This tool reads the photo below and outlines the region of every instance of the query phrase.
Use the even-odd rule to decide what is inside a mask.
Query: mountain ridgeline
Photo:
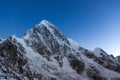
[[[0,80],[120,80],[120,56],[115,57],[112,55],[108,55],[105,51],[100,48],[95,48],[94,51],[90,51],[82,47],[76,42],[70,38],[66,38],[57,28],[56,26],[49,22],[45,20],[42,20],[39,24],[35,25],[32,29],[28,30],[22,38],[19,38],[14,35],[9,37],[6,39],[1,39],[0,37]]]

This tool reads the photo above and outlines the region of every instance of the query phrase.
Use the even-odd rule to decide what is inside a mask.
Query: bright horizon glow
[[[49,21],[56,25],[65,36],[69,38],[69,37],[73,39],[81,45],[79,46],[92,50],[97,47],[99,47],[101,48],[109,54],[113,54],[115,56],[120,55],[120,0],[51,0],[53,1],[47,0],[11,0],[13,1],[7,0],[1,0],[0,3],[0,38],[6,38],[10,35],[12,35],[14,34],[19,37],[22,37],[26,32],[28,30],[34,25],[38,23],[42,20],[44,19]]]

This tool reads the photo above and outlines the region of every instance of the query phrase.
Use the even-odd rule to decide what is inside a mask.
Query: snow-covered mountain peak
[[[99,51],[103,50],[99,47],[97,47],[93,50],[95,51],[95,50]]]
[[[43,20],[39,23],[50,23],[50,22],[46,20]]]
[[[34,28],[41,29],[42,28],[46,28],[47,29],[52,33],[58,28],[50,22],[46,20],[42,20],[42,21],[39,22],[41,23],[36,24]]]
[[[10,41],[11,42],[16,41],[17,38],[19,38],[15,35],[10,35],[6,40],[6,41]]]
[[[15,35],[11,35],[7,38],[12,38],[13,39],[18,37]]]
[[[35,25],[34,27],[27,32],[23,38],[25,39],[29,39],[29,38],[34,36],[34,37],[42,39],[42,40],[46,38],[47,39],[51,39],[55,40],[59,43],[61,44],[64,43],[68,43],[69,45],[69,42],[65,36],[58,30],[56,26],[46,20],[42,20],[39,24]]]
[[[50,33],[51,34],[55,37],[57,37],[55,38],[61,40],[62,38],[62,40],[65,39],[65,36],[61,33],[57,27],[50,22],[46,20],[43,20],[40,22],[41,23],[35,26],[39,27],[46,28],[46,31],[47,29]]]
[[[115,57],[112,55],[106,54],[108,53],[103,50],[104,49],[99,48],[95,48],[93,52],[93,54],[97,57],[101,59],[112,63],[116,63]]]
[[[0,42],[0,80],[120,80],[120,62],[119,64],[120,59],[119,57],[115,58],[111,55],[109,55],[104,51],[100,48],[96,48],[95,50],[90,52],[90,51],[86,49],[81,47],[78,43],[71,39],[66,38],[56,27],[56,26],[49,22],[45,20],[43,20],[38,24],[36,25],[32,28],[21,38],[19,38],[14,35],[13,35],[9,37],[3,41]]]
[[[52,53],[56,53],[63,54],[65,53],[65,51],[61,49],[65,49],[63,48],[68,47],[70,44],[68,40],[55,26],[51,23],[45,20],[43,20],[38,24],[36,25],[31,29],[27,32],[23,38],[27,43],[28,45],[33,47],[36,51],[39,51],[44,48],[47,50],[43,51],[47,53],[46,54]]]
[[[42,25],[54,26],[55,28],[55,25],[54,25],[50,22],[46,20],[42,20],[39,24],[39,25],[43,24]]]
[[[98,47],[94,49],[94,54],[98,57],[108,56],[108,54],[102,49]]]

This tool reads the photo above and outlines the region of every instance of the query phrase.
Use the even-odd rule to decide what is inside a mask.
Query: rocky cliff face
[[[28,30],[26,34],[21,38],[19,38],[15,36],[10,36],[9,38],[5,39],[0,39],[0,79],[3,80],[120,80],[120,58],[109,55],[103,50],[97,47],[94,51],[90,51],[86,49],[79,46],[74,40],[66,38],[55,26],[49,22],[45,20],[44,20],[39,23],[40,24],[35,25],[32,29]]]

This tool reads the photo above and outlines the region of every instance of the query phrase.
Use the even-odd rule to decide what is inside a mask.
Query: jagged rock
[[[10,40],[10,38],[7,38],[9,39],[5,41],[1,44],[0,45],[0,60],[1,68],[3,73],[8,74],[9,73],[10,74],[8,78],[7,76],[7,79],[9,79],[9,77],[13,77],[13,78],[20,79],[20,77],[14,73],[20,74],[22,74],[26,75],[28,70],[25,70],[24,68],[25,66],[28,67],[27,60],[24,55],[25,51],[24,53],[24,49],[21,45],[21,44],[18,43],[14,40]],[[15,73],[12,72],[16,71],[15,72]]]
[[[55,57],[54,57],[58,62],[60,67],[64,66],[63,65],[63,60],[62,62],[63,57],[60,55],[55,55]]]
[[[95,58],[96,56],[92,53],[86,49],[80,48],[78,49],[81,51],[83,51],[81,52],[89,58]]]

